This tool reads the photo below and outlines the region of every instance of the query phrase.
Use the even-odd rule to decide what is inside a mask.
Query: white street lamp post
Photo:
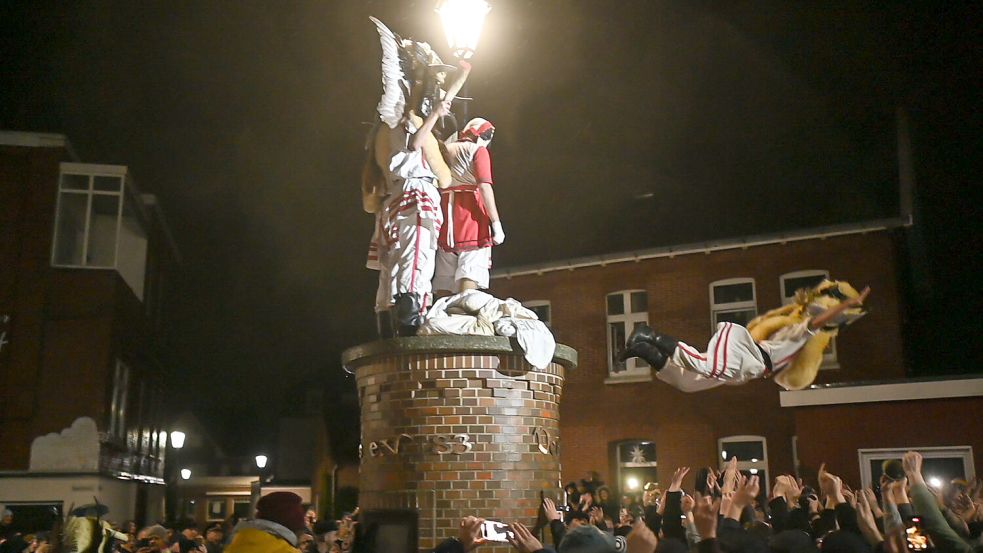
[[[186,433],[179,431],[172,431],[170,435],[172,446],[176,449],[180,449],[184,447],[186,437]]]
[[[485,17],[491,8],[485,0],[442,0],[436,10],[441,19],[449,45],[454,55],[460,59],[469,59],[475,52]]]

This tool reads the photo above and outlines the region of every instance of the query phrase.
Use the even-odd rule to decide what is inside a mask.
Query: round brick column
[[[432,336],[394,339],[369,343],[346,350],[342,357],[346,370],[355,374],[361,410],[361,450],[359,507],[363,510],[414,509],[419,515],[419,551],[428,551],[445,538],[457,535],[460,518],[469,515],[504,521],[517,520],[531,527],[536,523],[541,492],[555,498],[560,495],[559,436],[559,403],[566,369],[576,367],[576,351],[559,344],[552,363],[540,372],[526,362],[517,343],[504,337]],[[510,547],[487,544],[480,549],[487,553],[510,551]]]

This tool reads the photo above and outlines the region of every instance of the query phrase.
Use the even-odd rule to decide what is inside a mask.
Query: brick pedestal
[[[536,520],[541,491],[554,498],[560,496],[559,435],[559,406],[565,369],[577,366],[576,351],[559,344],[552,363],[540,372],[527,364],[517,343],[501,337],[435,336],[395,339],[370,343],[347,350],[342,356],[345,368],[356,375],[361,411],[360,508],[366,511],[385,509],[415,509],[419,517],[419,551],[428,551],[446,537],[456,536],[460,519],[468,514],[503,521],[519,521],[532,527]],[[486,553],[510,551],[510,547],[487,545],[480,548]]]

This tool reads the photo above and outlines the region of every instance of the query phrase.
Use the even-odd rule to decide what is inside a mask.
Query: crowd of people
[[[110,523],[111,528],[128,539],[107,540],[97,548],[100,553],[350,553],[354,537],[354,513],[344,513],[340,520],[319,520],[315,511],[304,507],[299,496],[290,492],[275,492],[261,498],[256,505],[256,518],[239,520],[235,517],[203,527],[194,520],[186,519],[176,523],[160,523],[140,528],[132,520],[119,524]],[[74,552],[73,538],[58,525],[50,531],[24,534],[18,531],[11,511],[5,509],[0,527],[0,553],[57,553]]]
[[[629,496],[615,502],[608,487],[592,485],[590,478],[566,488],[566,505],[557,506],[550,497],[543,500],[538,526],[549,533],[513,522],[507,539],[518,553],[556,552],[561,553],[864,553],[983,553],[983,482],[955,480],[937,489],[927,484],[922,473],[922,455],[909,451],[902,459],[888,462],[877,487],[851,489],[841,478],[821,467],[815,488],[789,475],[778,476],[766,497],[757,476],[738,472],[735,459],[720,473],[708,468],[699,471],[693,491],[683,490],[682,483],[690,469],[678,468],[665,492],[648,486],[637,506]],[[468,516],[461,521],[459,535],[440,544],[433,553],[462,553],[472,551],[487,541],[482,535],[482,519]],[[543,544],[552,540],[552,549]]]
[[[532,529],[517,521],[504,525],[506,539],[518,553],[983,553],[983,480],[955,480],[938,487],[929,486],[922,473],[922,455],[909,451],[902,459],[886,462],[878,486],[854,489],[822,466],[814,488],[789,475],[779,475],[766,495],[758,476],[739,472],[734,459],[720,472],[704,467],[695,476],[694,490],[684,490],[682,484],[690,469],[678,468],[665,491],[652,484],[646,485],[639,501],[628,495],[618,498],[594,476],[568,485],[560,504],[547,496],[543,499],[537,523]],[[276,492],[259,499],[254,519],[215,524],[203,529],[192,520],[178,525],[157,524],[139,529],[131,521],[115,528],[129,538],[99,552],[154,553],[356,553],[361,551],[356,534],[357,512],[347,513],[339,520],[318,520],[315,511],[305,509],[298,495],[288,492]],[[55,547],[47,533],[23,536],[13,531],[11,513],[5,512],[0,528],[0,553],[59,553],[72,549]],[[461,520],[459,534],[442,542],[433,553],[467,553],[490,541],[483,534],[484,519],[468,516]]]

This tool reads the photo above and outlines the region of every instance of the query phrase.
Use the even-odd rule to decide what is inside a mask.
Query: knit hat
[[[275,492],[262,497],[257,504],[257,518],[268,520],[280,524],[293,531],[305,528],[305,511],[302,505],[302,498],[293,492]]]
[[[614,553],[616,550],[616,544],[613,536],[604,532],[593,526],[580,526],[566,533],[559,546],[559,553]]]

